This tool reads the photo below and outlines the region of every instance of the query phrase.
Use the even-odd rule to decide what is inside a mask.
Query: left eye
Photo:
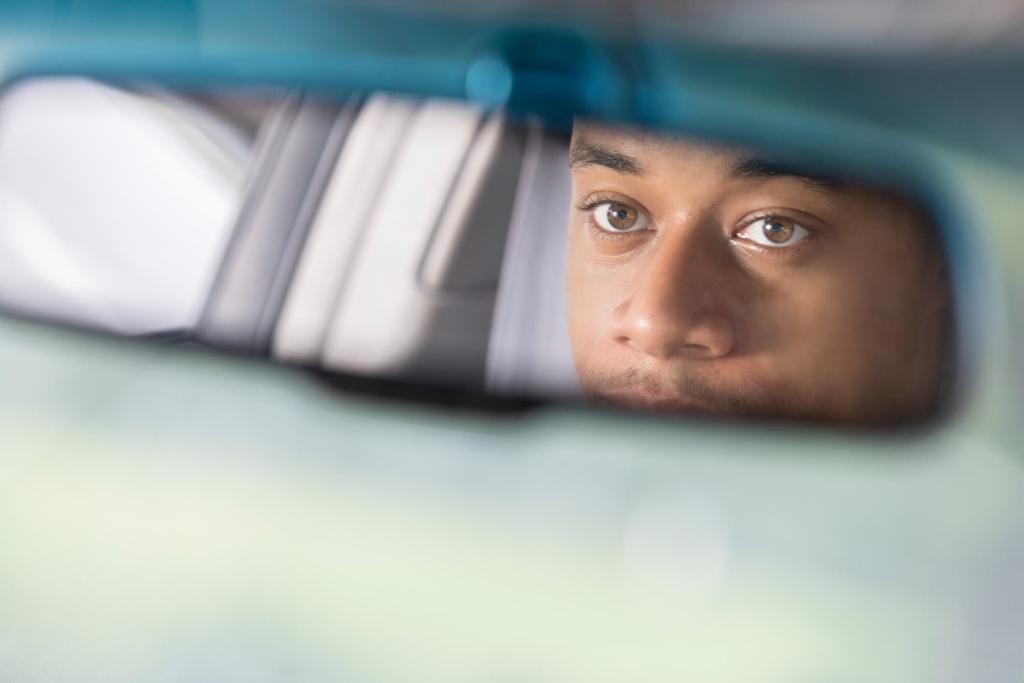
[[[776,248],[789,247],[805,239],[810,235],[809,231],[799,224],[787,218],[770,216],[758,219],[749,224],[736,233],[735,236],[762,246]]]

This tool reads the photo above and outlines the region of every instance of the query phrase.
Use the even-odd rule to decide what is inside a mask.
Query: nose
[[[736,322],[733,315],[737,274],[725,246],[715,243],[714,234],[702,235],[693,232],[654,244],[646,259],[636,265],[637,271],[627,296],[613,311],[613,332],[617,342],[628,346],[640,353],[662,360],[681,358],[696,360],[712,360],[724,357],[733,351],[736,341]]]

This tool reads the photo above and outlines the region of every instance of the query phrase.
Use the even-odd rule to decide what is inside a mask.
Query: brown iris
[[[774,218],[763,221],[763,232],[766,238],[773,243],[780,244],[787,242],[792,236],[795,230],[795,225],[792,221],[782,218]]]
[[[607,218],[609,225],[618,230],[628,230],[635,226],[638,218],[638,215],[636,210],[623,204],[617,203],[611,203],[607,210]]]

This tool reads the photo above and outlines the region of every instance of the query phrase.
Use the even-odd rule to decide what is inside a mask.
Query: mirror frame
[[[909,136],[896,108],[872,121],[835,105],[835,86],[819,87],[835,74],[835,65],[818,65],[788,57],[755,61],[756,55],[718,55],[656,42],[644,43],[556,25],[511,25],[496,32],[491,25],[431,17],[435,37],[388,51],[386,37],[398,38],[423,16],[408,12],[397,13],[398,22],[380,29],[381,10],[356,11],[348,7],[320,18],[355,18],[348,26],[350,33],[374,21],[374,39],[304,47],[288,44],[298,31],[284,31],[284,38],[267,42],[258,30],[198,39],[195,27],[167,32],[157,41],[145,41],[147,22],[141,22],[136,34],[111,40],[109,30],[98,29],[75,41],[42,24],[35,27],[35,39],[12,47],[0,65],[0,88],[32,77],[74,75],[115,83],[155,81],[167,86],[190,88],[282,87],[337,97],[357,91],[384,90],[407,95],[451,98],[507,110],[513,116],[539,118],[546,126],[565,129],[577,115],[615,122],[649,126],[757,147],[792,162],[828,158],[836,165],[893,185],[922,200],[934,216],[946,246],[956,311],[955,350],[956,371],[951,399],[934,424],[946,424],[976,393],[980,378],[998,370],[991,353],[1006,326],[1004,308],[985,303],[1002,300],[993,261],[985,250],[971,207],[953,174],[935,151],[934,140]],[[803,81],[799,96],[777,90],[778,83]],[[870,65],[856,75],[865,76],[876,71]],[[418,34],[432,34],[419,25]]]

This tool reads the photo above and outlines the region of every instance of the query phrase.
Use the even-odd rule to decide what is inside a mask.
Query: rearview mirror
[[[672,414],[868,425],[915,424],[936,415],[948,404],[956,379],[953,281],[940,219],[918,184],[820,155],[797,155],[685,130],[661,131],[578,118],[571,131],[465,102],[375,93],[346,95],[251,89],[194,92],[63,77],[25,80],[8,87],[0,101],[0,302],[9,311],[120,334],[198,343],[340,374],[466,394],[568,400]]]

